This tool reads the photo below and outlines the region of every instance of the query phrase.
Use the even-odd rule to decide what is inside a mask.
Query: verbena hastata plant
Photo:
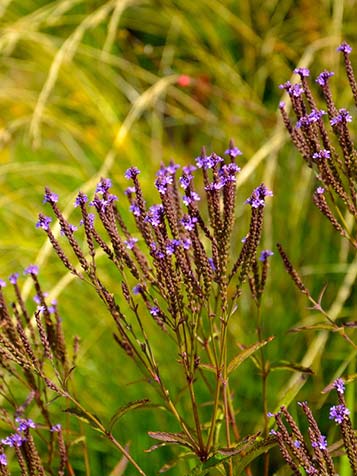
[[[294,144],[308,165],[315,170],[318,184],[313,195],[313,202],[324,216],[328,219],[336,232],[349,241],[351,246],[357,250],[356,226],[357,222],[357,154],[349,127],[353,119],[351,113],[345,108],[337,108],[330,89],[329,82],[334,75],[331,71],[324,70],[316,79],[325,102],[325,109],[320,108],[311,91],[308,79],[311,72],[306,68],[298,68],[293,71],[300,76],[301,82],[293,84],[289,81],[279,86],[288,93],[295,116],[295,121],[290,120],[286,111],[285,103],[281,102],[279,106],[284,123]],[[310,300],[313,304],[315,309],[323,313],[329,319],[328,315],[321,305],[322,294],[317,301],[313,298],[289,260],[287,255],[279,243],[278,248],[287,270],[297,286]],[[357,84],[350,59],[351,47],[344,41],[337,49],[343,54],[345,69],[355,105],[357,107]],[[353,343],[346,334],[344,328],[338,328],[344,337],[355,347]],[[337,328],[336,324],[330,320],[331,325]]]
[[[291,469],[294,476],[300,476],[303,474],[321,476],[337,476],[338,472],[334,465],[333,456],[334,451],[337,455],[341,455],[341,448],[345,450],[351,470],[350,474],[357,475],[357,438],[356,431],[353,430],[350,416],[350,411],[346,406],[344,395],[344,381],[340,378],[334,382],[333,387],[336,389],[338,397],[338,404],[330,407],[329,414],[329,419],[334,421],[339,426],[342,439],[342,444],[333,445],[327,441],[327,437],[321,433],[319,426],[307,402],[300,402],[298,403],[306,417],[308,426],[308,439],[304,437],[298,425],[285,406],[282,406],[278,413],[268,415],[275,418],[277,429],[272,429],[271,434],[275,436],[277,440],[283,457]]]
[[[357,218],[357,154],[349,127],[353,117],[345,107],[338,109],[331,94],[329,83],[334,73],[330,71],[324,71],[316,78],[326,105],[326,110],[320,109],[311,91],[308,80],[311,72],[306,68],[297,68],[294,72],[300,76],[301,83],[292,84],[288,81],[280,87],[288,92],[296,119],[294,124],[288,116],[283,102],[279,105],[283,120],[293,142],[309,166],[315,170],[318,185],[313,195],[314,204],[331,223],[335,231],[348,241],[353,248],[357,248],[356,230]],[[310,444],[306,443],[302,434],[292,417],[284,406],[274,415],[279,430],[273,432],[278,441],[282,455],[292,470],[294,475],[307,474],[332,476],[337,474],[332,458],[333,445],[327,443],[326,437],[322,435],[307,403],[299,403],[307,419]],[[352,474],[357,476],[357,438],[349,417],[350,411],[345,405],[343,379],[338,379],[334,384],[338,394],[339,404],[330,408],[330,418],[340,426],[343,441],[338,452],[347,454]],[[279,243],[278,248],[286,268],[296,285],[308,298],[313,304],[313,308],[323,314],[329,322],[330,329],[339,332],[355,349],[356,345],[351,335],[346,335],[346,330],[355,328],[355,322],[349,322],[339,326],[330,317],[321,304],[323,291],[317,301],[313,298],[282,247]],[[355,106],[357,106],[357,84],[350,59],[351,47],[344,41],[337,50],[343,54],[344,63]]]
[[[271,340],[262,336],[261,319],[257,320],[258,341],[249,347],[242,347],[236,356],[227,349],[228,327],[231,319],[237,316],[237,304],[242,294],[242,287],[247,281],[258,310],[267,277],[270,250],[258,251],[262,230],[265,201],[273,193],[262,183],[245,202],[251,212],[249,225],[238,252],[232,249],[235,218],[236,196],[236,175],[240,172],[235,158],[242,153],[232,142],[226,152],[226,160],[215,154],[206,155],[204,149],[194,165],[184,166],[179,176],[179,165],[160,166],[155,183],[160,203],[147,206],[139,180],[140,171],[135,167],[129,168],[124,175],[131,183],[126,191],[132,218],[126,221],[117,205],[118,197],[111,192],[111,179],[101,178],[92,201],[80,191],[74,205],[80,212],[80,228],[69,223],[58,207],[58,195],[46,188],[44,201],[51,207],[69,247],[56,237],[50,226],[51,217],[40,214],[37,226],[45,231],[56,253],[67,269],[80,279],[89,281],[113,318],[116,326],[115,339],[119,346],[149,380],[160,396],[164,406],[176,420],[177,431],[150,431],[150,436],[160,442],[151,449],[170,444],[182,445],[186,454],[199,460],[198,469],[221,464],[227,474],[238,474],[238,466],[233,467],[232,456],[240,458],[240,470],[271,444],[255,437],[241,440],[229,379],[230,375],[245,360]],[[121,450],[140,473],[145,473],[113,436],[110,423],[106,428],[74,397],[68,385],[68,367],[62,342],[58,320],[52,321],[57,312],[46,305],[44,294],[39,291],[40,308],[35,312],[36,337],[31,318],[20,304],[22,316],[5,316],[7,324],[3,329],[4,362],[12,359],[30,379],[37,376],[44,392],[48,389],[70,400],[72,413],[83,417]],[[160,370],[160,361],[163,357],[153,344],[153,328],[159,336],[175,346],[175,357],[171,364],[173,381],[164,378]],[[115,289],[107,288],[98,259],[105,254],[110,261],[113,275],[119,275]],[[190,413],[185,412],[180,404],[180,398],[190,401]],[[255,359],[264,375],[264,353]],[[179,379],[184,385],[179,400],[175,394]],[[29,271],[34,283],[38,286],[36,271]],[[263,379],[263,393],[266,399],[266,375]],[[145,400],[135,403],[135,407],[147,404]],[[42,395],[41,390],[34,387],[35,395]],[[25,325],[30,335],[25,340]],[[49,360],[51,379],[47,376]],[[266,420],[265,436],[269,432]]]

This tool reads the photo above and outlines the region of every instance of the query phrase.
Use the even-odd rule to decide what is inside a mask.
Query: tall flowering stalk
[[[85,245],[80,245],[77,228],[65,219],[58,206],[58,196],[46,188],[44,202],[50,205],[72,250],[71,258],[50,229],[51,218],[40,213],[37,226],[45,231],[58,256],[69,271],[82,279],[89,279],[115,321],[116,329],[115,340],[125,353],[151,381],[169,411],[177,421],[179,433],[150,432],[150,436],[167,444],[179,444],[187,448],[203,462],[213,456],[219,446],[232,447],[240,438],[228,377],[242,361],[270,341],[260,336],[259,342],[235,356],[229,354],[227,346],[228,327],[231,319],[237,318],[237,305],[244,283],[248,280],[254,300],[260,301],[267,277],[269,250],[264,250],[258,259],[258,249],[261,238],[265,200],[273,194],[263,183],[245,200],[250,209],[250,225],[239,251],[233,237],[236,201],[236,177],[240,169],[235,160],[242,153],[231,143],[223,158],[214,153],[207,155],[204,149],[194,164],[181,168],[172,162],[167,166],[162,165],[157,174],[155,185],[160,201],[156,204],[147,205],[140,182],[140,170],[133,166],[126,171],[125,176],[131,183],[125,192],[132,217],[131,222],[125,219],[118,205],[121,201],[112,191],[111,181],[107,178],[100,179],[93,200],[80,192],[74,204],[81,212],[80,224],[83,228]],[[163,338],[175,343],[179,366],[191,408],[191,415],[183,414],[175,402],[170,384],[160,373],[159,358],[150,339],[148,318],[155,323]],[[120,278],[116,289],[108,289],[102,279],[97,257],[104,252]],[[197,395],[197,383],[206,385],[213,400],[209,422],[204,421],[200,408],[203,403]],[[224,439],[217,432],[222,408],[224,417]],[[196,182],[199,173],[203,182],[204,194],[200,194]],[[230,463],[228,472],[233,475],[233,467]]]
[[[350,128],[353,118],[350,112],[345,108],[338,108],[331,93],[330,83],[333,79],[334,73],[329,71],[322,71],[315,80],[325,101],[325,108],[321,109],[311,90],[309,82],[310,71],[306,68],[298,68],[293,71],[301,78],[299,83],[293,84],[289,81],[279,86],[288,93],[296,120],[291,120],[286,112],[285,103],[281,102],[279,106],[284,123],[294,144],[308,165],[315,170],[318,184],[313,196],[314,203],[321,212],[330,222],[337,232],[347,239],[353,247],[357,248],[356,230],[357,214],[357,155]],[[355,105],[357,105],[357,85],[350,57],[352,48],[344,41],[337,49],[342,53],[346,72]],[[353,218],[350,226],[347,214]]]
[[[321,432],[317,422],[307,402],[299,402],[299,405],[305,415],[308,425],[308,441],[303,435],[297,424],[285,406],[281,407],[280,411],[275,414],[270,413],[269,416],[274,417],[278,429],[271,430],[271,434],[277,439],[282,456],[292,471],[294,476],[299,476],[303,474],[321,476],[336,476],[338,472],[335,467],[332,450],[333,446]],[[353,476],[357,475],[357,438],[355,430],[353,430],[350,416],[350,410],[346,407],[346,403],[344,397],[344,381],[340,378],[335,381],[333,387],[336,389],[338,397],[338,405],[331,406],[329,413],[329,419],[333,421],[339,426],[343,442],[343,448],[349,462]]]

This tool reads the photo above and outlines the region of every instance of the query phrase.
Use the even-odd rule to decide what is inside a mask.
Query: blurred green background
[[[357,273],[355,257],[310,202],[315,177],[292,147],[276,110],[282,95],[277,85],[289,79],[295,66],[310,67],[313,80],[322,69],[331,69],[337,73],[332,85],[339,108],[350,106],[350,95],[336,48],[343,38],[357,48],[356,1],[226,0],[113,0],[109,1],[81,0],[0,0],[0,182],[0,266],[2,279],[36,261],[41,267],[40,279],[50,296],[58,298],[68,340],[80,335],[81,349],[74,378],[79,398],[105,421],[118,407],[136,398],[156,397],[112,339],[113,323],[89,287],[70,278],[35,225],[39,211],[43,211],[42,198],[45,184],[60,195],[60,205],[75,224],[72,205],[78,189],[92,194],[100,177],[111,176],[124,213],[128,215],[123,189],[128,185],[122,174],[132,164],[142,170],[142,184],[149,201],[157,200],[153,182],[157,167],[172,158],[182,165],[192,162],[204,144],[209,152],[223,153],[231,137],[242,151],[237,210],[237,242],[246,234],[247,218],[243,201],[262,180],[275,192],[266,209],[263,247],[275,250],[263,308],[266,336],[274,334],[278,337],[267,349],[267,357],[274,362],[282,359],[312,365],[315,373],[298,395],[319,407],[322,403],[320,392],[338,370],[346,367],[351,359],[350,347],[338,336],[322,333],[285,334],[290,327],[319,320],[296,290],[286,274],[275,248],[275,241],[282,242],[293,262],[297,265],[316,298],[325,283],[329,284],[323,301],[335,316],[353,318],[357,298],[351,291]],[[176,430],[161,411],[150,409],[126,415],[116,429],[120,442],[129,443],[132,452],[148,474],[154,474],[177,453],[169,448],[145,455],[143,450],[151,445],[147,430]],[[241,411],[238,420],[245,435],[262,427],[260,384],[253,363],[243,366],[234,384],[235,398]],[[91,475],[109,474],[121,457],[89,428],[77,428],[86,437],[73,448],[73,465],[77,474],[84,474],[83,440],[87,446]],[[248,344],[256,339],[251,306],[248,301],[231,330],[232,352],[237,342]],[[279,392],[291,375],[291,371],[273,372],[269,378],[269,403],[273,409],[279,401]],[[169,345],[159,341],[164,373],[169,375],[176,357]],[[31,300],[34,293],[29,283],[23,280],[23,293]],[[189,466],[184,462],[168,474],[185,474]],[[108,268],[107,279],[116,283]],[[129,466],[125,475],[136,474]]]

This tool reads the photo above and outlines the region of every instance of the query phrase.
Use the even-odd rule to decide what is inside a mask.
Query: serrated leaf
[[[121,407],[114,413],[110,421],[109,426],[109,431],[113,431],[112,430],[113,427],[120,418],[129,411],[132,410],[140,408],[147,405],[149,401],[149,399],[140,399],[142,400],[138,400],[132,401]]]
[[[258,350],[263,347],[274,339],[274,336],[271,336],[266,339],[262,341],[257,342],[250,346],[246,348],[232,359],[228,365],[227,372],[229,374],[233,371],[237,369],[242,363]]]
[[[251,447],[260,435],[262,433],[258,432],[245,438],[237,444],[229,448],[221,448],[217,450],[219,454],[220,454],[227,457],[235,456],[240,453],[245,452]]]
[[[148,434],[151,438],[156,439],[160,441],[162,441],[168,444],[178,444],[189,448],[193,450],[191,443],[190,443],[185,435],[181,433],[180,433],[158,432],[148,432]]]
[[[310,374],[310,375],[314,374],[313,370],[309,367],[305,367],[297,363],[285,361],[279,361],[281,362],[273,363],[269,366],[271,371],[278,370],[285,370],[298,371],[304,373]]]

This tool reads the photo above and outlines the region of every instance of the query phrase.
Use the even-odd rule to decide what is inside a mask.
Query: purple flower
[[[19,273],[13,273],[9,278],[9,282],[14,285],[15,283],[16,285],[19,275]]]
[[[171,239],[166,245],[166,251],[167,255],[171,255],[175,253],[176,249],[181,245],[181,241],[176,239]]]
[[[298,120],[296,124],[296,128],[300,128],[302,126],[307,126],[311,124],[319,121],[323,115],[326,115],[326,112],[323,110],[319,110],[313,109],[308,115],[304,116],[303,116]]]
[[[24,271],[24,275],[28,275],[32,274],[34,275],[38,275],[39,269],[37,265],[29,265]]]
[[[317,447],[321,450],[327,450],[327,441],[326,436],[323,435],[322,434],[317,442],[312,442],[312,446],[313,448],[317,448]]]
[[[212,168],[218,164],[218,163],[223,162],[223,158],[214,153],[210,154],[212,155],[202,157],[202,156],[196,158],[196,163],[197,167],[202,168],[205,170]]]
[[[110,179],[108,178],[102,178],[98,184],[97,185],[95,193],[103,194],[107,192],[112,185],[112,183]]]
[[[294,444],[293,442],[295,448],[300,448],[301,446],[301,442],[298,440],[294,440]]]
[[[124,241],[124,243],[128,249],[133,249],[133,248],[135,244],[138,240],[137,238],[132,237]]]
[[[302,77],[309,77],[310,75],[310,70],[307,68],[301,67],[303,68],[295,68],[293,72],[301,76]]]
[[[6,455],[3,453],[1,454],[0,455],[0,464],[4,466],[6,466],[8,463]]]
[[[346,54],[350,54],[352,51],[352,47],[345,41],[344,40],[338,48],[337,47],[337,51],[338,51],[342,52]]]
[[[196,192],[192,191],[190,193],[184,196],[183,197],[182,199],[184,204],[187,206],[191,204],[196,201],[199,201],[200,199],[199,195]]]
[[[304,93],[304,89],[301,83],[293,84],[292,85],[290,81],[287,81],[286,83],[279,85],[279,88],[282,89],[286,90],[290,96],[298,97],[302,94]]]
[[[89,227],[92,229],[94,225],[94,223],[95,215],[93,213],[89,213],[88,216]],[[84,226],[84,219],[81,219],[79,223],[81,227],[83,224]]]
[[[179,178],[179,182],[182,188],[186,190],[189,186],[193,178],[193,175],[191,174],[184,174]]]
[[[273,436],[277,435],[277,434],[276,430],[272,429],[269,431],[269,434]]]
[[[138,284],[132,288],[132,291],[134,295],[136,295],[140,294],[143,290],[142,286],[140,285],[142,284]]]
[[[78,227],[77,226],[72,224],[68,224],[69,228],[69,229],[72,233],[78,230]],[[62,228],[61,227],[60,234],[63,236],[65,236],[65,230]]]
[[[41,214],[39,214],[39,219],[37,223],[36,224],[36,228],[41,228],[45,230],[46,232],[49,228],[49,226],[52,221],[52,218],[50,217],[45,216]]]
[[[33,299],[36,304],[40,304],[41,303],[41,299],[39,295],[37,294],[36,294]],[[46,293],[43,293],[44,298],[45,297],[48,296],[48,295],[47,291]]]
[[[161,176],[174,175],[177,169],[178,170],[180,167],[180,165],[172,163],[171,163],[167,166],[161,166],[157,173],[157,176]]]
[[[229,182],[235,182],[236,180],[236,174],[241,170],[239,166],[233,162],[228,164],[224,164],[219,171],[219,174],[225,185]]]
[[[163,214],[164,210],[163,205],[159,204],[160,205],[152,205],[149,209],[145,218],[144,221],[149,223],[154,227],[158,227],[162,222]]]
[[[44,196],[43,203],[54,203],[58,202],[58,195],[54,193],[49,190],[46,190]]]
[[[208,258],[208,261],[211,268],[215,273],[216,269],[213,258]]]
[[[331,157],[331,152],[328,150],[324,149],[320,150],[320,151],[313,154],[312,158],[316,160],[317,159],[330,159]]]
[[[329,415],[329,419],[334,420],[337,424],[341,424],[344,419],[344,417],[349,415],[350,413],[349,409],[344,406],[346,405],[341,404],[340,405],[332,406],[330,409]]]
[[[152,316],[157,317],[159,315],[160,311],[159,307],[155,306],[151,306],[149,309],[149,311]]]
[[[205,186],[205,190],[208,191],[212,191],[219,190],[223,188],[225,184],[225,181],[221,179],[215,182],[209,183],[209,184]]]
[[[319,85],[323,87],[327,85],[327,83],[328,79],[334,75],[334,72],[330,72],[326,70],[319,74],[319,75],[316,79],[316,81]]]
[[[182,219],[181,218],[181,223],[185,229],[189,231],[193,231],[197,222],[198,221],[196,217],[192,217],[188,215],[184,215]]]
[[[324,194],[325,190],[323,187],[319,187],[316,189],[316,193],[319,195],[320,195]]]
[[[238,147],[231,147],[227,149],[226,149],[224,153],[224,154],[228,155],[233,158],[239,155],[242,155],[242,153]]]
[[[275,417],[275,414],[271,412],[267,412],[267,416],[268,418]]]
[[[129,196],[134,193],[135,193],[136,189],[135,191],[135,187],[131,186],[129,187],[127,187],[125,191],[124,190],[125,195]]]
[[[268,257],[272,256],[273,255],[275,254],[270,250],[266,249],[268,250],[263,250],[260,255],[259,260],[263,262],[267,261]]]
[[[244,203],[249,204],[254,208],[264,207],[265,205],[265,197],[269,196],[273,196],[273,192],[267,188],[264,184],[262,184],[254,190],[253,191],[251,195]]]
[[[105,211],[105,209],[115,201],[118,200],[118,196],[109,193],[105,200],[104,198],[100,200],[100,198],[96,196],[90,204],[90,205],[95,207],[98,211]]]
[[[155,181],[155,185],[160,194],[165,194],[167,190],[167,186],[173,183],[173,176],[171,175],[166,175],[162,174],[164,175],[159,175]]]
[[[137,168],[135,167],[131,167],[127,169],[124,175],[126,179],[133,179],[138,175],[140,174],[140,170]]]
[[[183,238],[185,239],[182,239],[181,243],[184,249],[187,250],[191,247],[192,243],[191,239],[187,238]]]
[[[283,101],[280,101],[279,103],[279,107],[280,109],[284,109],[286,105],[287,104]]]
[[[155,242],[151,242],[150,245],[150,247],[154,256],[159,259],[161,259],[165,257],[164,253],[159,249],[157,244]]]
[[[53,425],[50,429],[51,432],[60,432],[62,429],[62,427],[60,423]]]
[[[76,198],[74,205],[74,207],[78,207],[85,204],[88,200],[88,198],[84,193],[80,192]]]
[[[18,417],[14,420],[19,424],[17,430],[17,431],[22,432],[23,432],[30,428],[36,428],[36,425],[32,419],[25,419]]]
[[[134,216],[140,216],[141,212],[140,213],[140,209],[136,202],[133,202],[130,206],[129,208],[131,212],[132,212]]]
[[[182,169],[184,174],[189,175],[196,170],[198,169],[193,165],[191,163],[190,165],[184,166]]]
[[[334,383],[334,387],[335,387],[338,393],[343,394],[344,394],[345,389],[344,382],[342,378],[337,378]]]
[[[338,124],[339,123],[353,122],[352,121],[352,117],[350,113],[344,108],[340,108],[342,109],[339,109],[339,114],[330,120],[330,124],[333,126]]]
[[[1,442],[5,445],[12,447],[19,447],[27,440],[20,435],[21,434],[15,433],[1,440]]]

